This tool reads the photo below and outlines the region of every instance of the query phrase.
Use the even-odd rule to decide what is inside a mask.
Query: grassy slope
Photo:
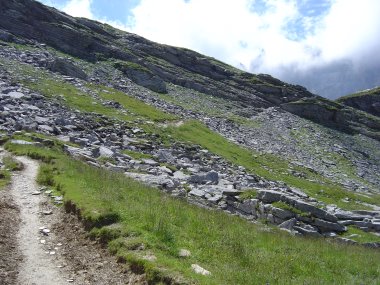
[[[196,121],[189,121],[179,127],[160,128],[149,125],[142,126],[144,130],[159,133],[165,140],[169,135],[176,140],[185,141],[200,145],[236,164],[244,166],[251,172],[271,180],[282,181],[291,186],[299,188],[308,194],[328,204],[337,204],[340,208],[351,210],[369,208],[355,201],[380,205],[380,194],[369,197],[360,196],[354,193],[348,192],[338,185],[323,177],[300,167],[296,170],[307,174],[307,179],[292,176],[288,174],[289,166],[287,161],[273,155],[258,155],[231,142]],[[167,121],[176,119],[176,117],[156,109],[117,90],[108,87],[87,83],[86,88],[104,99],[115,101],[122,105],[124,109],[117,109],[101,105],[99,101],[77,87],[56,78],[52,78],[48,73],[24,64],[12,65],[8,62],[3,62],[10,68],[16,68],[18,73],[31,77],[33,80],[22,80],[26,86],[48,97],[63,98],[66,105],[84,112],[91,112],[109,117],[131,122],[137,120]],[[347,197],[351,201],[347,203],[341,200]]]
[[[33,157],[42,159],[46,162],[40,170],[39,181],[54,187],[64,194],[65,200],[75,203],[85,218],[94,221],[98,221],[105,217],[117,218],[119,227],[105,227],[93,230],[93,235],[101,236],[104,240],[109,242],[110,249],[120,257],[129,261],[136,265],[145,267],[151,279],[159,280],[158,276],[180,274],[186,278],[200,284],[263,284],[267,282],[274,284],[332,284],[374,284],[380,281],[380,274],[378,264],[380,260],[380,252],[359,247],[334,244],[326,241],[293,237],[276,229],[267,232],[262,228],[237,217],[229,216],[221,212],[211,211],[195,207],[184,202],[167,196],[154,189],[142,185],[119,174],[94,168],[69,158],[61,153],[58,148],[50,149],[13,145],[8,143],[6,148],[18,154],[27,154]],[[212,275],[207,277],[195,275],[189,268],[194,262],[211,271]],[[178,258],[177,253],[180,248],[190,249],[192,256],[186,259]],[[150,262],[142,260],[141,255],[154,254],[158,259]],[[132,250],[142,244],[146,246],[144,250]]]
[[[169,134],[172,138],[200,145],[221,156],[233,163],[244,166],[250,172],[254,173],[271,180],[282,181],[290,185],[298,188],[326,203],[331,204],[335,204],[345,209],[363,209],[363,205],[356,203],[358,201],[380,205],[380,195],[375,195],[369,198],[346,191],[338,185],[317,174],[313,173],[306,169],[300,168],[295,169],[307,174],[307,179],[293,176],[288,173],[289,166],[288,162],[273,155],[266,154],[264,155],[255,155],[252,151],[239,146],[227,140],[223,137],[210,130],[202,124],[196,121],[189,121],[179,127],[170,127],[165,130],[166,134]],[[340,201],[347,196],[352,201],[348,203]]]
[[[368,96],[380,96],[380,87],[378,87],[368,90],[361,91],[353,94],[351,94],[344,96],[341,97],[336,100],[338,102],[343,102],[347,99],[355,97]]]
[[[113,219],[117,218],[120,226],[117,230],[106,227],[92,231],[93,235],[99,236],[110,241],[110,249],[123,258],[146,267],[152,279],[158,276],[157,268],[168,268],[198,282],[206,284],[248,284],[250,279],[253,284],[269,282],[274,283],[353,283],[357,282],[376,283],[380,278],[376,263],[379,259],[379,254],[366,249],[326,243],[322,240],[310,240],[291,237],[273,228],[274,233],[266,233],[261,228],[235,217],[227,216],[222,213],[203,210],[166,196],[151,188],[146,187],[121,175],[92,168],[65,156],[58,149],[52,150],[23,146],[7,146],[17,153],[28,155],[46,162],[41,169],[39,179],[41,183],[52,185],[65,196],[66,201],[72,201],[80,208],[82,215],[93,222],[100,221],[106,217]],[[179,127],[170,127],[158,130],[161,136],[183,141],[199,144],[230,161],[244,166],[251,171],[270,179],[281,180],[291,185],[296,186],[313,195],[317,195],[323,187],[325,191],[319,198],[329,203],[351,195],[330,182],[309,172],[308,177],[321,182],[312,182],[285,174],[288,168],[287,162],[270,155],[254,156],[252,152],[231,143],[199,123],[190,121]],[[172,116],[154,109],[146,108],[147,105],[112,89],[90,85],[85,87],[97,93],[102,98],[119,102],[128,112],[115,112],[115,109],[103,106],[89,95],[68,83],[39,74],[37,82],[25,81],[27,86],[49,97],[62,95],[68,106],[87,112],[92,112],[127,121],[143,118],[155,121],[172,120]],[[213,273],[212,277],[200,277],[191,272],[190,267],[191,263],[198,263]],[[181,259],[176,256],[178,248],[188,248],[193,254],[189,259]],[[141,255],[148,254],[150,250],[158,258],[155,262],[142,261]],[[130,250],[140,243],[144,243],[146,249],[142,251]],[[342,205],[348,208],[357,208],[356,203]],[[29,70],[31,77],[36,78],[36,70]]]
[[[144,120],[151,120],[156,122],[163,121],[168,121],[176,119],[176,116],[168,114],[153,107],[122,92],[105,86],[88,83],[80,88],[51,75],[50,73],[26,64],[21,64],[11,60],[0,59],[0,61],[7,69],[11,70],[16,74],[22,75],[20,81],[27,87],[49,98],[61,99],[63,104],[71,108],[84,112],[93,113],[125,121]],[[107,106],[101,104],[100,98],[106,100],[118,102],[124,109],[117,109]],[[90,96],[89,92],[93,92],[97,95],[99,99]]]

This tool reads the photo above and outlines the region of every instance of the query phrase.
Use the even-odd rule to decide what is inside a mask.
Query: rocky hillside
[[[72,56],[77,57],[92,63],[101,62],[110,64],[135,83],[145,87],[155,92],[166,93],[168,84],[173,84],[206,94],[234,101],[240,112],[244,112],[248,116],[253,115],[256,108],[265,108],[278,106],[308,119],[349,132],[358,132],[379,139],[380,121],[373,118],[366,118],[352,110],[326,102],[320,97],[313,95],[301,86],[287,84],[268,75],[255,75],[243,72],[216,60],[189,50],[162,45],[150,41],[136,35],[117,30],[107,25],[81,18],[74,18],[56,10],[30,0],[1,0],[0,12],[3,16],[0,20],[0,35],[3,40],[11,40],[22,43],[26,43],[35,41],[46,44]],[[86,74],[76,73],[78,77],[83,78]],[[304,98],[313,98],[305,102],[299,100]],[[94,73],[103,73],[100,68]],[[293,102],[298,103],[288,105]]]
[[[0,143],[10,152],[43,160],[37,180],[46,186],[52,202],[80,216],[92,238],[108,245],[119,261],[129,263],[132,271],[147,278],[151,284],[222,284],[248,284],[247,280],[276,284],[280,279],[287,283],[319,282],[344,284],[353,280],[376,283],[380,278],[373,265],[380,242],[380,119],[361,110],[311,94],[305,88],[285,83],[268,75],[256,75],[243,72],[216,60],[189,50],[162,45],[87,19],[75,18],[31,0],[0,0]],[[4,160],[0,165],[0,189],[10,178],[9,167]],[[292,270],[306,264],[313,271]],[[325,243],[324,238],[345,244]],[[267,271],[274,266],[274,275],[269,277]],[[312,236],[320,239],[304,239],[297,236]],[[318,266],[328,261],[330,267]],[[352,243],[368,247],[351,247]],[[261,263],[256,264],[258,253]],[[354,252],[352,256],[342,252]]]
[[[53,137],[63,142],[65,152],[95,167],[117,171],[203,207],[214,208],[252,220],[261,220],[278,225],[293,234],[335,238],[353,243],[361,240],[357,236],[369,237],[364,243],[376,248],[380,229],[380,119],[339,103],[311,94],[304,87],[287,84],[268,75],[255,75],[243,72],[216,60],[192,51],[158,44],[100,23],[80,18],[75,18],[31,0],[0,0],[0,129],[13,145],[50,145]]]
[[[358,109],[376,116],[380,117],[380,87],[377,88],[366,90],[353,94],[342,97],[336,100],[340,103],[357,109]]]

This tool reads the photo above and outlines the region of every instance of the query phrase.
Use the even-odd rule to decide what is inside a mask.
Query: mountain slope
[[[3,29],[2,35],[3,39],[20,38],[21,42],[33,40],[44,43],[73,56],[92,62],[107,62],[111,63],[133,81],[154,91],[162,93],[167,92],[166,83],[171,83],[206,94],[235,101],[247,116],[252,115],[255,108],[265,108],[293,102],[305,98],[315,98],[311,101],[313,106],[308,112],[308,104],[304,104],[301,112],[298,105],[285,105],[285,109],[322,124],[346,131],[363,133],[372,137],[379,139],[380,121],[372,118],[365,118],[351,109],[331,114],[324,108],[319,108],[322,98],[314,95],[301,86],[287,84],[268,75],[255,75],[243,72],[216,60],[189,50],[162,45],[150,41],[136,35],[117,30],[107,25],[81,18],[75,18],[31,0],[1,0],[0,13],[5,16],[0,19],[0,28]],[[315,108],[325,114],[322,116],[315,116]]]
[[[143,271],[156,282],[165,280],[174,271],[205,284],[220,284],[227,277],[231,284],[246,284],[246,279],[267,281],[266,269],[279,256],[285,266],[285,271],[277,272],[269,280],[291,280],[294,272],[296,280],[316,282],[321,278],[327,284],[335,278],[346,284],[351,275],[348,261],[352,261],[369,280],[379,280],[370,260],[367,267],[359,264],[358,253],[368,251],[358,248],[352,260],[337,244],[340,259],[328,254],[329,246],[319,240],[316,244],[302,238],[301,247],[288,257],[298,240],[287,235],[294,235],[333,238],[344,243],[360,243],[369,247],[378,247],[380,207],[380,142],[378,139],[378,118],[355,109],[308,93],[303,87],[286,84],[268,75],[249,75],[213,59],[185,49],[160,45],[90,20],[73,18],[33,1],[0,1],[0,141],[7,141],[6,148],[17,154],[25,154],[43,160],[40,181],[61,195],[67,210],[80,214],[91,231],[91,236],[107,243],[122,261],[129,261],[140,274]],[[328,267],[325,274],[308,270],[328,260],[345,271],[338,278]],[[189,262],[202,262],[215,278],[195,275]],[[278,229],[272,228],[276,234],[262,233],[268,228],[258,221],[277,225],[288,232],[276,239]],[[258,253],[266,260],[258,273],[250,269]],[[178,258],[178,249],[189,248],[194,256],[189,259]],[[139,184],[134,179],[155,187],[166,194]],[[205,211],[184,202],[187,202],[216,211]],[[300,255],[310,244],[310,256]],[[328,247],[319,252],[319,241]],[[209,245],[218,240],[218,245],[211,250]],[[208,226],[213,227],[210,235],[205,235]],[[245,243],[238,237],[243,231]],[[296,272],[287,269],[301,266]],[[288,242],[279,242],[285,235]],[[251,227],[251,220],[259,226]],[[227,215],[238,215],[245,220]]]
[[[380,87],[377,88],[366,90],[339,98],[336,101],[342,104],[364,111],[373,115],[380,117]]]

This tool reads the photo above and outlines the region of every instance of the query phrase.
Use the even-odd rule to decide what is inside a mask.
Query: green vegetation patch
[[[119,103],[122,107],[129,111],[130,115],[140,116],[144,117],[150,120],[157,121],[163,121],[174,120],[178,119],[176,116],[166,113],[155,108],[118,90],[112,88],[99,85],[87,84],[87,87],[97,93],[101,98],[114,101]]]
[[[101,102],[93,98],[88,94],[71,84],[57,79],[47,78],[43,77],[36,81],[24,81],[24,83],[27,87],[44,95],[45,96],[53,98],[61,98],[64,104],[72,108],[77,109],[83,112],[91,113],[95,113],[100,115],[104,115],[108,117],[127,121],[135,118],[122,113],[114,108],[101,105]]]
[[[47,72],[25,64],[13,64],[13,61],[9,61],[1,60],[8,68],[18,74],[22,75],[22,79],[20,79],[25,86],[49,98],[54,98],[62,101],[63,104],[71,108],[76,109],[82,112],[93,113],[125,121],[133,121],[137,119],[142,119],[156,121],[164,121],[177,119],[175,115],[168,114],[153,107],[118,90],[105,86],[88,83],[81,88],[63,80],[58,77]],[[124,108],[118,109],[103,105],[99,99],[112,100],[119,103]],[[90,95],[90,91],[96,94],[101,98],[97,98]]]
[[[0,190],[2,190],[5,186],[9,184],[11,178],[9,170],[4,169],[0,169]]]
[[[341,97],[336,100],[338,102],[343,102],[347,99],[355,97],[370,96],[380,96],[380,87],[376,87],[378,88],[368,89],[370,90],[365,90],[352,94],[351,94],[344,96]]]
[[[307,217],[311,216],[310,213],[301,211],[302,210],[297,209],[294,207],[281,201],[276,202],[272,203],[272,206],[285,210],[292,212],[300,216]]]
[[[253,189],[249,189],[245,191],[238,196],[243,200],[251,199],[255,199],[257,196],[257,190]]]
[[[150,154],[148,154],[141,152],[130,150],[123,150],[122,153],[128,155],[137,160],[147,159],[151,159],[154,157]]]
[[[345,238],[348,238],[357,242],[362,243],[367,243],[378,242],[380,241],[380,237],[375,234],[371,232],[366,232],[362,230],[355,226],[348,226],[347,229],[348,230],[341,235],[341,236]]]
[[[19,161],[10,156],[6,156],[4,157],[3,158],[3,163],[5,168],[11,171],[18,171],[23,170],[24,167],[22,163]]]
[[[330,284],[334,283],[341,284],[354,283],[375,284],[380,281],[378,263],[380,252],[364,248],[325,242],[323,239],[310,240],[305,238],[294,237],[275,229],[266,232],[259,226],[234,216],[229,216],[222,212],[203,209],[171,197],[155,189],[143,185],[120,174],[95,168],[68,157],[55,147],[51,149],[7,144],[7,149],[19,154],[35,154],[46,159],[53,156],[56,158],[42,166],[40,172],[46,172],[43,176],[50,178],[39,181],[52,186],[64,196],[66,208],[73,208],[80,212],[83,219],[91,221],[91,225],[98,227],[91,232],[93,237],[101,238],[118,257],[119,261],[128,261],[135,271],[147,272],[148,279],[152,282],[164,282],[168,276],[183,276],[189,283],[202,284],[304,284]],[[211,272],[212,276],[198,276],[190,268],[195,262]],[[192,252],[189,258],[179,258],[178,251],[183,248]]]

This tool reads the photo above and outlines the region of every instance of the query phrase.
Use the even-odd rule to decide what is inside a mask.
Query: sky
[[[39,0],[44,4],[55,7],[73,16],[84,17],[108,23],[126,31],[132,32],[157,42],[176,46],[185,47],[216,58],[244,70],[254,73],[268,73],[285,81],[303,85],[313,92],[332,98],[352,92],[380,85],[380,0]]]

